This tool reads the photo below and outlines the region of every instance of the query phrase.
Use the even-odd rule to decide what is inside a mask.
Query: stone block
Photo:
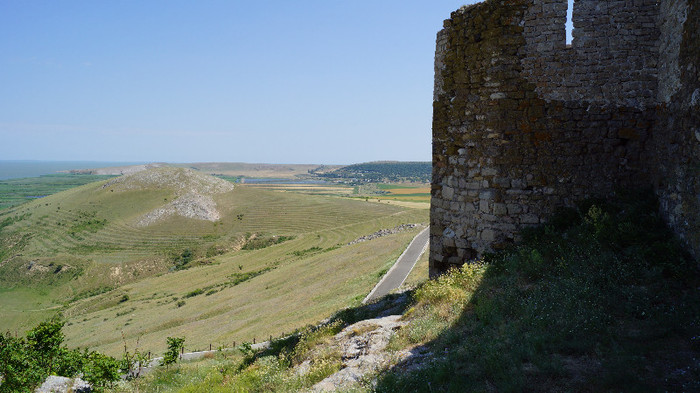
[[[539,224],[540,220],[539,219],[536,215],[532,214],[525,214],[521,216],[520,217],[520,222],[523,224]]]
[[[494,231],[490,229],[486,229],[482,231],[480,236],[481,240],[488,241],[494,241],[496,237],[496,235]]]
[[[506,204],[502,203],[495,203],[493,207],[493,214],[500,216],[507,214],[507,209]]]

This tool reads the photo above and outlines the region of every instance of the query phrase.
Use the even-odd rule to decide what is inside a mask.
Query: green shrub
[[[182,270],[188,268],[189,263],[194,259],[194,251],[189,248],[184,250],[174,258],[174,270]]]
[[[264,236],[260,236],[246,242],[242,248],[244,250],[256,250],[261,249],[293,239],[296,237],[292,236],[270,236],[268,237]]]
[[[162,365],[168,366],[177,362],[179,358],[181,352],[184,346],[185,338],[183,337],[167,337],[166,341],[168,349],[164,355]]]
[[[191,291],[186,294],[185,294],[184,298],[188,298],[196,296],[204,293],[205,291],[205,290],[200,288]]]
[[[64,337],[61,330],[65,322],[56,319],[41,323],[27,333],[25,337],[13,337],[9,334],[0,334],[0,374],[3,378],[0,388],[0,392],[31,392],[48,376],[53,374],[68,377],[74,377],[79,374],[83,374],[83,378],[97,388],[102,387],[118,379],[119,375],[118,363],[114,358],[94,352],[74,350],[69,350],[62,345]]]

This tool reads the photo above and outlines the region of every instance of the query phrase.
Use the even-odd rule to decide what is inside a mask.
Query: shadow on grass
[[[397,334],[392,345],[396,349],[424,344],[433,355],[420,359],[409,359],[380,375],[376,389],[381,392],[492,391],[700,391],[700,283],[697,266],[684,252],[657,214],[658,206],[651,192],[629,192],[610,201],[588,201],[554,216],[547,225],[524,232],[522,243],[499,254],[487,256],[484,262],[467,265],[417,289],[414,294],[414,303],[405,316],[412,322]]]
[[[363,320],[393,315],[403,314],[411,303],[413,290],[409,290],[401,293],[387,295],[375,302],[341,310],[317,326],[307,326],[285,337],[272,340],[269,347],[258,351],[244,351],[245,358],[239,367],[239,371],[254,363],[258,359],[269,356],[278,356],[284,353],[293,353],[302,339],[324,329],[323,335],[335,335],[348,326]]]

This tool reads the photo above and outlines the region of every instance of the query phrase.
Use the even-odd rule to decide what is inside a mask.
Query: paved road
[[[405,280],[417,261],[426,249],[429,241],[429,226],[414,238],[402,255],[363,301],[365,303],[384,296],[394,289],[399,287]]]

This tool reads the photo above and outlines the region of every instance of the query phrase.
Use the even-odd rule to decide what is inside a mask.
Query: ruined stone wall
[[[523,52],[524,76],[535,85],[538,95],[546,100],[572,101],[614,104],[631,107],[654,107],[656,98],[658,43],[659,29],[656,22],[658,14],[658,0],[610,0],[606,1],[588,0],[576,0],[573,8],[574,38],[570,46],[566,46],[564,24],[566,19],[567,1],[559,0],[534,0],[527,9],[524,21],[524,35],[527,43]]]
[[[670,225],[688,245],[696,257],[700,257],[700,0],[668,0],[661,3],[661,19],[660,56],[659,67],[662,71],[659,76],[658,113],[648,150],[653,183],[660,200],[662,212]]]
[[[663,13],[656,1],[642,0],[576,1],[574,9],[575,38],[570,47],[565,42],[566,0],[513,0],[509,1],[488,1],[461,9],[453,13],[438,36],[436,50],[433,131],[433,172],[431,222],[431,276],[512,242],[520,227],[541,223],[559,207],[587,197],[605,195],[620,187],[641,187],[652,184],[654,179],[666,179],[676,166],[670,162],[667,170],[661,170],[648,163],[671,152],[649,154],[651,144],[664,145],[668,133],[658,129],[659,80],[673,82],[658,77]],[[686,171],[674,183],[662,187],[673,188],[698,172]],[[682,73],[677,79],[693,78]]]

